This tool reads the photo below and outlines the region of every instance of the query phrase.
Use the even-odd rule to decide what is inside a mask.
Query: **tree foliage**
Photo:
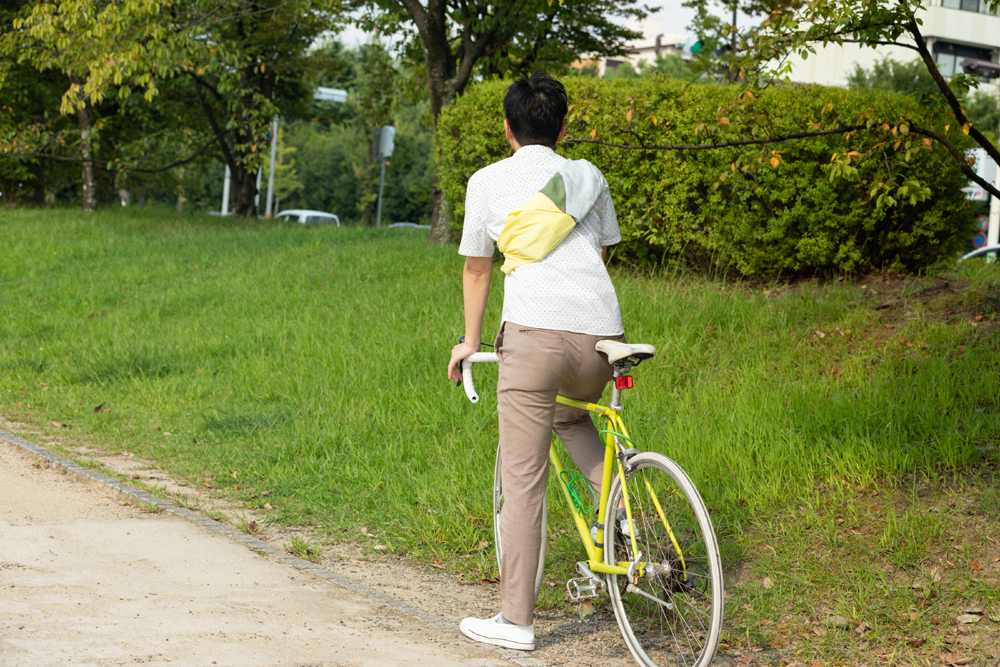
[[[756,146],[733,142],[708,148],[706,116],[737,138],[765,132],[789,137],[818,114],[831,124],[848,122],[877,102],[883,108],[921,122],[927,110],[899,94],[792,85],[774,89],[754,107],[754,114],[717,118],[716,112],[735,96],[747,93],[741,85],[712,83],[691,87],[681,80],[655,77],[635,80],[575,77],[566,79],[571,102],[566,141],[557,151],[572,159],[586,158],[602,169],[610,184],[624,240],[615,257],[639,265],[681,265],[705,271],[760,278],[861,273],[871,270],[918,271],[957,250],[968,236],[974,218],[961,190],[965,180],[942,151],[920,150],[895,176],[903,181],[922,178],[930,192],[920,197],[901,196],[892,207],[879,202],[882,192],[873,186],[885,178],[883,158],[855,161],[855,179],[836,178],[829,154],[841,150],[841,133],[791,138],[761,155]],[[476,85],[440,118],[436,141],[442,184],[450,201],[457,202],[456,222],[461,220],[466,183],[474,171],[511,154],[502,130],[503,81]],[[613,150],[592,140],[596,137],[605,142],[644,144],[646,149]]]
[[[929,98],[937,89],[933,78],[922,60],[916,59],[906,63],[897,62],[888,56],[873,64],[871,69],[867,70],[858,65],[848,77],[848,86],[855,88],[884,90]],[[970,92],[964,102],[966,115],[972,125],[986,131],[995,132],[1000,122],[1000,99],[994,89],[981,89]]]
[[[563,68],[584,53],[610,56],[627,54],[627,40],[641,36],[622,25],[621,19],[645,17],[648,7],[612,0],[524,0],[517,2],[497,2],[457,0],[367,0],[363,26],[389,34],[412,35],[403,47],[411,59],[422,62],[432,117],[435,123],[446,104],[462,93],[475,76],[517,76],[543,67]],[[434,220],[430,240],[437,243],[447,239],[448,225],[442,210],[440,193],[436,191]]]
[[[933,184],[912,167],[924,151],[942,150],[962,174],[999,198],[1000,191],[973,171],[962,147],[967,136],[1000,163],[1000,150],[969,117],[964,105],[979,82],[977,78],[960,72],[947,81],[939,71],[922,33],[919,0],[902,0],[889,4],[873,0],[812,0],[795,11],[775,10],[755,29],[738,32],[731,66],[742,87],[733,90],[733,97],[698,124],[698,141],[684,144],[651,144],[637,134],[614,142],[595,136],[577,138],[578,142],[628,149],[699,150],[735,147],[755,148],[755,155],[733,161],[732,170],[744,173],[766,164],[777,171],[785,163],[781,143],[792,140],[840,135],[844,138],[840,150],[832,151],[831,178],[857,182],[860,165],[881,164],[881,177],[870,184],[869,196],[876,202],[878,211],[901,203],[916,204],[931,196]],[[807,59],[820,46],[839,45],[854,43],[870,48],[893,46],[915,51],[936,88],[932,93],[916,92],[912,97],[920,107],[920,114],[884,103],[884,98],[873,95],[872,104],[847,119],[833,102],[802,122],[798,131],[777,132],[774,117],[765,111],[768,98],[775,94],[773,84],[790,79],[792,57]],[[994,14],[1000,7],[1000,0],[988,0],[987,9]]]
[[[254,214],[255,181],[270,118],[287,103],[298,104],[309,92],[300,84],[309,60],[308,48],[321,32],[335,27],[342,18],[342,3],[336,0],[183,0],[167,3],[150,0],[60,0],[49,3],[25,4],[0,39],[0,91],[9,87],[12,67],[26,65],[40,72],[55,71],[68,79],[59,110],[64,116],[75,113],[79,118],[79,155],[87,191],[88,171],[96,163],[95,146],[100,140],[100,107],[110,102],[125,110],[141,107],[132,101],[136,92],[148,103],[168,88],[171,97],[184,102],[183,114],[195,109],[203,116],[172,138],[174,145],[183,145],[190,160],[211,147],[217,148],[233,172],[236,215]],[[36,136],[22,135],[7,140],[37,153],[66,140],[49,128],[36,129]],[[117,153],[107,166],[118,173],[155,168],[140,164],[147,153],[126,150]],[[139,113],[150,121],[158,111]]]
[[[893,3],[882,3],[875,0],[856,2],[849,0],[815,0],[795,12],[773,12],[754,33],[741,35],[739,42],[742,57],[738,66],[750,84],[761,88],[790,75],[792,57],[808,58],[820,46],[856,43],[868,48],[895,46],[913,51],[923,65],[934,86],[933,92],[916,91],[913,98],[929,112],[920,122],[875,106],[857,117],[846,132],[863,140],[853,156],[849,150],[836,153],[833,160],[840,176],[851,178],[856,158],[880,153],[902,167],[908,164],[917,150],[939,146],[949,154],[957,168],[995,196],[1000,197],[1000,190],[976,175],[958,146],[961,136],[968,136],[995,160],[1000,162],[1000,149],[983,133],[993,128],[978,128],[969,118],[964,107],[970,92],[980,86],[977,77],[958,72],[948,80],[939,71],[922,31],[921,5],[919,0],[898,0]],[[884,202],[890,204],[902,197],[912,197],[924,181],[917,175],[905,183],[890,175],[878,185]],[[996,13],[1000,6],[1000,0],[987,0],[988,12]],[[889,155],[883,150],[891,147]]]

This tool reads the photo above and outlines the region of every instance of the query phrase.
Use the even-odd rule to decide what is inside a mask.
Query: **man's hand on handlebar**
[[[461,362],[468,357],[480,351],[480,345],[473,346],[463,341],[453,347],[450,361],[448,367],[448,377],[457,382],[460,386],[462,379],[462,375]]]

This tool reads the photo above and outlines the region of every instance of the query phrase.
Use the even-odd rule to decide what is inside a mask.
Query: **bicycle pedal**
[[[568,580],[566,585],[568,594],[572,602],[580,602],[598,597],[598,582],[588,577],[581,577]]]

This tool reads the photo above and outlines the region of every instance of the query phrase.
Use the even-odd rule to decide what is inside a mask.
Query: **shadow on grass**
[[[88,384],[114,384],[125,380],[163,378],[178,369],[178,364],[170,361],[171,355],[150,350],[131,350],[119,355],[108,355],[84,362],[81,369],[70,375],[71,381]]]
[[[232,414],[207,417],[204,422],[204,430],[212,432],[222,432],[235,435],[246,436],[284,427],[290,423],[292,419],[285,413],[254,413],[252,414]]]

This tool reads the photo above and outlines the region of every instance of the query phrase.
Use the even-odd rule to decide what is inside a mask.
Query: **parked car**
[[[275,219],[281,219],[302,224],[314,224],[321,225],[334,224],[340,228],[340,221],[338,216],[334,214],[314,210],[288,209],[280,212],[276,214]]]
[[[994,245],[990,246],[986,246],[980,247],[966,254],[959,258],[958,262],[977,257],[982,257],[991,254],[993,254],[1000,258],[1000,245]]]
[[[424,229],[431,229],[431,225],[423,225],[410,222],[397,222],[389,225],[388,229],[399,228]]]

